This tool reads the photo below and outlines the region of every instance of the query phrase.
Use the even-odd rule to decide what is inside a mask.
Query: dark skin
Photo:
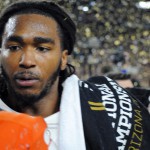
[[[7,102],[9,102],[9,106],[14,109],[17,103],[16,98],[12,91],[12,89],[23,96],[29,95],[28,96],[36,95],[36,96],[40,95],[41,91],[46,87],[48,82],[51,84],[51,80],[49,81],[52,77],[58,68],[60,67],[60,70],[64,70],[66,68],[68,53],[67,49],[62,51],[61,40],[59,34],[57,22],[53,19],[49,17],[44,16],[37,14],[23,14],[21,15],[14,16],[9,19],[5,27],[2,40],[1,61],[2,66],[6,73],[9,81],[8,88],[8,95]],[[59,76],[57,76],[55,81],[50,87],[47,93],[33,105],[38,110],[33,112],[33,107],[27,106],[29,107],[21,108],[21,112],[23,112],[35,116],[39,116],[46,117],[58,111],[58,106],[59,96],[58,90]]]

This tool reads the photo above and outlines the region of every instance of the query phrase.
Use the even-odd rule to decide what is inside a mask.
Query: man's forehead
[[[10,17],[6,23],[8,24],[8,23],[13,26],[14,25],[19,22],[17,21],[20,20],[21,21],[25,19],[26,21],[30,21],[34,23],[34,22],[38,24],[39,23],[43,21],[44,20],[45,21],[54,22],[54,24],[59,24],[57,22],[53,17],[44,15],[43,14],[33,13],[26,13],[28,14],[24,13],[26,14],[17,14]],[[35,19],[37,18],[41,18],[39,20]]]
[[[15,28],[18,27],[23,29],[27,29],[27,27],[32,29],[33,27],[33,29],[37,28],[39,31],[43,31],[44,33],[44,30],[48,30],[45,32],[47,32],[52,29],[53,30],[57,29],[57,25],[58,26],[56,21],[52,18],[38,14],[22,14],[20,15],[21,14],[13,16],[10,18],[9,19],[7,23],[6,22],[5,30],[3,31],[8,32],[14,32]]]

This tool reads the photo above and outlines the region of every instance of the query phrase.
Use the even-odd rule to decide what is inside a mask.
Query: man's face
[[[49,91],[54,83],[57,83],[54,81],[58,81],[59,70],[64,70],[66,66],[67,60],[67,50],[61,51],[61,43],[59,35],[58,26],[56,22],[52,18],[36,14],[23,14],[21,15],[17,15],[9,19],[7,23],[3,34],[1,58],[2,66],[4,74],[7,80],[8,89],[13,92],[23,96],[29,96],[29,97],[33,95],[38,96],[45,90]]]

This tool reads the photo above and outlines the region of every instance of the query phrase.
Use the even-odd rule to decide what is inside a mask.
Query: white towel
[[[79,87],[78,83],[79,79],[74,75],[73,75],[67,79],[63,84],[63,91],[61,100],[60,113],[60,119],[59,126],[60,124],[59,135],[59,150],[86,150],[85,146],[85,142],[83,130],[83,126],[81,112],[81,108],[79,92]]]

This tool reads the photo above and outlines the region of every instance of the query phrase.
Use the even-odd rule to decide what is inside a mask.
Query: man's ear
[[[61,70],[65,70],[65,69],[67,65],[68,59],[68,50],[63,50],[62,52],[61,65]]]

